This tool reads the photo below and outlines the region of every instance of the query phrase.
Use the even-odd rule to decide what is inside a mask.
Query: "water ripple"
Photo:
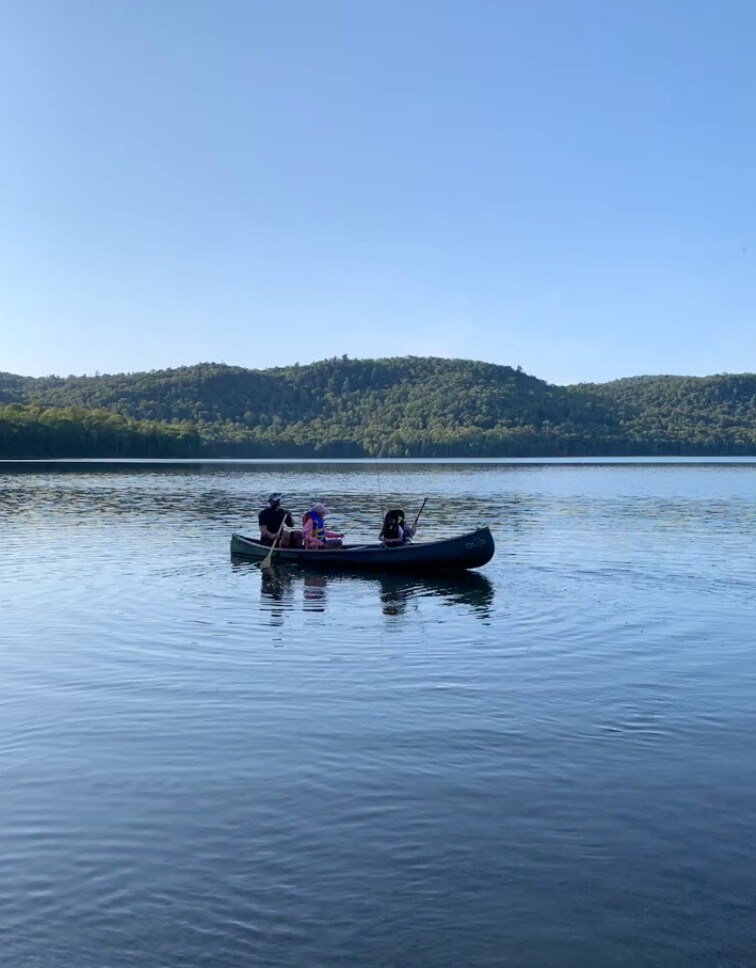
[[[0,562],[0,825],[3,841],[0,893],[4,960],[23,966],[270,965],[647,965],[750,964],[754,941],[752,820],[756,602],[754,465],[705,467],[391,466],[377,470],[366,465],[256,465],[170,468],[58,467],[0,473],[0,513],[5,553]],[[414,508],[428,495],[422,533],[433,537],[479,521],[493,523],[499,551],[484,572],[457,579],[309,573],[230,561],[229,532],[252,529],[261,496],[283,486],[297,509],[322,496],[354,535],[371,537],[380,521],[380,498]]]

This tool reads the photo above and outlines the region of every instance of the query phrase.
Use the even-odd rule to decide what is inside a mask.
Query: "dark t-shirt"
[[[289,527],[293,527],[293,520],[290,511],[281,507],[275,508],[268,506],[261,511],[258,516],[258,520],[260,527],[264,526],[270,532],[274,534],[278,532],[282,522],[286,517],[286,523]],[[271,539],[261,538],[264,543],[271,543]]]

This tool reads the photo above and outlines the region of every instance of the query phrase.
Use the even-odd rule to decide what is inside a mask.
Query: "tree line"
[[[259,370],[209,363],[174,369],[131,374],[32,378],[0,373],[0,457],[128,456],[307,457],[613,456],[655,454],[692,455],[756,454],[756,374],[703,377],[635,377],[604,384],[551,385],[516,368],[473,361],[417,357],[354,361],[343,356],[308,365]]]

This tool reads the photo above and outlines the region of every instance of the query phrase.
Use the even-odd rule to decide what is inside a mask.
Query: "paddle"
[[[286,514],[284,514],[281,524],[268,553],[261,563],[260,567],[266,569],[271,566],[273,550],[274,550],[282,535],[285,526]]]
[[[416,530],[418,521],[428,499],[429,498],[425,497],[419,510],[415,518],[412,528],[413,532]]]

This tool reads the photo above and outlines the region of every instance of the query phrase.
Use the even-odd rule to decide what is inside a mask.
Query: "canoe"
[[[271,562],[331,568],[411,572],[453,571],[480,567],[491,560],[495,549],[494,540],[488,527],[482,527],[466,534],[436,541],[418,542],[396,547],[387,547],[382,544],[345,545],[341,548],[309,550],[301,549],[273,549]],[[263,561],[271,548],[255,539],[234,532],[231,538],[231,556]]]

